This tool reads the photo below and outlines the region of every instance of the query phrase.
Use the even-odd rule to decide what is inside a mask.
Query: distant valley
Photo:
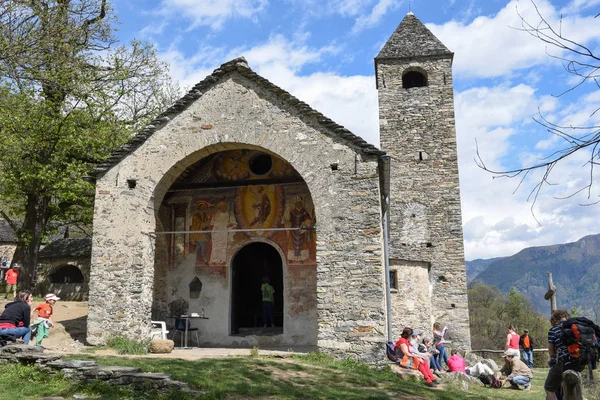
[[[479,282],[498,287],[501,291],[506,293],[513,287],[530,298],[536,309],[544,313],[549,313],[549,302],[544,299],[548,284],[547,273],[552,272],[554,284],[557,288],[557,306],[570,309],[574,306],[584,311],[587,316],[597,319],[600,314],[600,234],[587,236],[573,243],[548,246],[526,248],[512,256],[484,260],[480,259],[466,262],[468,282]]]

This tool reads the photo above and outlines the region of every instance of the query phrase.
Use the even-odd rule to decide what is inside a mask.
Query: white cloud
[[[319,72],[303,76],[299,72],[308,64],[318,63],[326,55],[336,54],[340,50],[332,45],[313,49],[300,41],[291,41],[280,35],[273,35],[267,42],[248,48],[223,49],[207,47],[200,48],[193,57],[187,57],[177,50],[176,43],[168,50],[161,53],[160,57],[171,65],[171,75],[185,87],[189,88],[203,79],[222,63],[237,57],[244,56],[253,70],[341,125],[375,145],[379,144],[377,96],[374,76],[340,76],[333,73]]]
[[[468,77],[495,77],[509,74],[516,70],[552,63],[559,65],[560,61],[550,59],[546,53],[546,46],[538,39],[520,30],[521,24],[519,14],[534,26],[540,21],[530,0],[512,0],[494,16],[480,16],[467,24],[455,21],[451,21],[442,25],[426,24],[432,31],[451,51],[455,52],[454,70],[458,75]],[[573,13],[575,9],[562,16],[547,0],[537,0],[536,4],[540,12],[554,28],[560,28],[563,35],[581,43],[587,43],[600,38],[600,24],[591,16],[584,17]],[[548,52],[559,56],[564,54],[550,45]]]
[[[242,18],[246,18],[251,19],[264,10],[268,3],[268,0],[163,0],[161,4],[159,13],[166,16],[178,18],[186,17],[192,21],[190,29],[199,26],[209,26],[215,29],[221,29],[224,23],[229,19]]]
[[[398,8],[404,1],[392,0],[379,0],[368,15],[364,15],[357,18],[354,26],[352,30],[353,33],[356,34],[367,28],[373,27],[378,24],[383,16],[387,13]]]

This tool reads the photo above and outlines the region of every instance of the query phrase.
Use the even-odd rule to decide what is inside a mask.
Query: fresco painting
[[[272,237],[277,231],[257,230],[261,228],[280,228],[283,214],[285,199],[281,185],[259,185],[257,186],[247,186],[238,189],[236,194],[235,209],[236,218],[241,229],[256,229],[253,231],[246,231],[245,234],[249,237],[259,236],[266,237]]]
[[[269,239],[281,248],[288,264],[301,265],[316,265],[315,226],[314,207],[306,185],[290,164],[283,160],[255,150],[241,149],[218,153],[199,162],[183,174],[174,186],[174,191],[165,204],[172,209],[170,226],[176,231],[185,231],[187,226],[188,233],[171,235],[170,269],[175,268],[193,256],[195,270],[201,273],[226,277],[227,266],[232,253],[246,243],[256,240]],[[298,230],[286,230],[281,228],[302,229]]]

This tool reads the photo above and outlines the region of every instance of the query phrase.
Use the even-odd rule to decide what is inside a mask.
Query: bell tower
[[[435,320],[449,326],[448,337],[458,346],[470,348],[469,322],[456,140],[452,75],[453,53],[410,11],[375,58],[376,83],[378,91],[380,127],[380,147],[391,157],[389,254],[392,294],[393,334],[398,337],[403,327],[408,326],[430,333]]]

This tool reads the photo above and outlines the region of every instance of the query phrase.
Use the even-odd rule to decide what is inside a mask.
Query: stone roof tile
[[[402,21],[378,54],[375,59],[395,59],[410,58],[426,56],[446,55],[452,57],[453,53],[410,11]]]
[[[252,81],[259,86],[271,92],[297,111],[299,116],[316,120],[324,129],[325,133],[342,140],[348,145],[365,154],[384,155],[385,152],[368,143],[342,126],[337,124],[295,97],[288,92],[273,84],[250,69],[244,57],[240,57],[223,64],[212,72],[213,73],[197,84],[184,96],[118,149],[113,152],[104,162],[98,164],[92,175],[98,178],[142,145],[152,134],[165,126],[171,120],[182,112],[225,76],[231,73],[236,72]]]
[[[39,251],[39,259],[53,258],[74,257],[91,257],[92,240],[88,238],[70,238],[68,239],[63,239],[55,240]]]

